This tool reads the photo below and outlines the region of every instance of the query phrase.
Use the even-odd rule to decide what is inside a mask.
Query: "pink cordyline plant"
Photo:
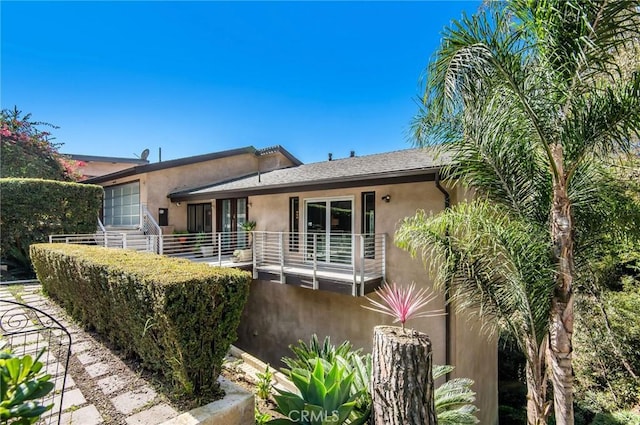
[[[438,310],[421,311],[424,307],[436,298],[436,295],[423,288],[416,291],[415,283],[405,287],[398,287],[394,281],[393,286],[386,283],[380,288],[375,291],[381,298],[382,302],[376,301],[368,297],[364,297],[374,306],[361,306],[367,309],[388,315],[395,318],[394,323],[400,322],[404,333],[405,330],[404,324],[408,319],[439,316],[446,314],[442,309]]]

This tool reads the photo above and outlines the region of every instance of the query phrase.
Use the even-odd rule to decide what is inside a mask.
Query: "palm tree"
[[[623,71],[615,60],[620,51],[637,51],[640,32],[639,1],[571,0],[526,1],[488,2],[472,17],[464,16],[444,31],[441,46],[428,67],[425,95],[413,128],[418,146],[439,145],[448,151],[456,165],[444,171],[477,190],[484,199],[457,207],[441,216],[419,215],[407,220],[397,234],[400,246],[446,262],[436,277],[441,285],[452,284],[452,297],[462,306],[474,305],[498,318],[498,326],[513,332],[527,358],[528,414],[530,424],[545,423],[551,407],[545,393],[547,377],[553,385],[553,405],[557,424],[573,424],[572,348],[574,281],[580,248],[591,241],[589,231],[594,215],[607,213],[597,206],[603,194],[596,182],[602,182],[602,174],[593,162],[630,149],[640,129],[640,72]]]

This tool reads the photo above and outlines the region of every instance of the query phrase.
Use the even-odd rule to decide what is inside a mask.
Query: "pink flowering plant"
[[[380,302],[365,296],[372,306],[362,306],[367,309],[391,316],[395,319],[394,323],[400,322],[404,333],[405,330],[405,323],[408,319],[440,316],[446,314],[442,309],[438,310],[424,310],[425,307],[436,298],[436,295],[424,288],[416,290],[415,283],[404,287],[398,287],[394,281],[392,286],[386,283],[380,288],[375,291],[381,299]]]

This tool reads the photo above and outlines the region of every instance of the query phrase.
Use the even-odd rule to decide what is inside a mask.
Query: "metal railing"
[[[174,234],[161,236],[162,254],[167,256],[188,258],[195,261],[200,261],[207,262],[219,265],[234,265],[231,263],[251,263],[252,254],[250,233],[241,231],[237,232],[207,233]]]
[[[158,253],[163,253],[162,242],[163,244],[162,234],[162,230],[147,208],[145,204],[141,205],[142,224],[141,229],[144,234],[151,237],[147,238],[148,246],[147,251]]]
[[[255,231],[254,236],[254,270],[270,270],[280,274],[280,283],[286,282],[285,273],[303,273],[311,276],[314,290],[319,288],[319,278],[326,278],[348,282],[352,284],[352,295],[364,295],[364,284],[367,280],[385,277],[386,234],[316,233],[300,233]]]
[[[286,283],[285,274],[298,274],[311,277],[314,289],[319,289],[319,280],[324,278],[352,285],[352,295],[364,295],[364,284],[368,281],[386,277],[386,234],[316,233],[266,232],[268,231],[208,233],[141,235],[107,231],[81,235],[49,235],[49,241],[62,243],[99,245],[111,247],[155,252],[172,257],[180,257],[221,266],[252,265],[255,278],[261,270],[278,275],[280,283]]]

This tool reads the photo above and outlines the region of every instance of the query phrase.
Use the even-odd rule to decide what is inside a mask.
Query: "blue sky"
[[[33,118],[61,126],[54,133],[58,142],[64,142],[61,152],[97,155],[130,157],[148,147],[151,151],[150,161],[157,162],[159,146],[165,160],[251,145],[260,148],[280,144],[304,162],[322,161],[331,151],[335,158],[348,156],[350,149],[362,155],[411,147],[407,131],[411,119],[417,110],[415,100],[420,92],[420,75],[439,43],[442,29],[463,12],[473,13],[480,3],[455,1],[393,2],[1,2],[1,108],[17,108],[33,114]]]

